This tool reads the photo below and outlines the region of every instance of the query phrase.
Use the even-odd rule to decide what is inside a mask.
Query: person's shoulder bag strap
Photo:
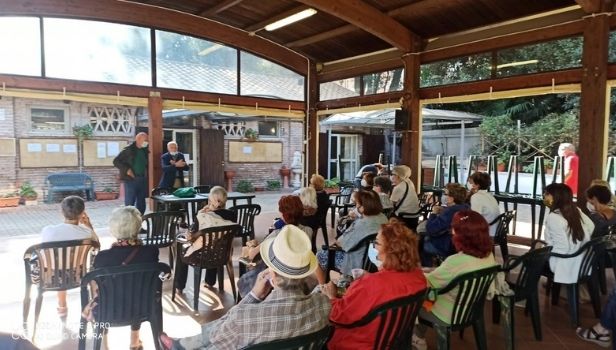
[[[126,258],[122,263],[122,266],[125,266],[129,264],[134,258],[137,254],[139,250],[140,246],[136,246]]]
[[[394,207],[393,212],[395,213],[401,206],[407,196],[409,190],[409,186],[407,182],[405,180],[404,182],[406,186],[406,189],[404,194],[402,198]]]

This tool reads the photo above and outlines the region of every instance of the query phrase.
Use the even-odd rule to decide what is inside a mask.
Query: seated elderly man
[[[286,225],[275,238],[268,238],[260,246],[260,253],[268,268],[260,273],[252,290],[239,304],[231,308],[224,316],[217,320],[202,326],[202,334],[174,341],[165,334],[161,335],[161,341],[166,349],[237,349],[250,345],[293,337],[318,331],[328,325],[328,318],[331,306],[327,297],[320,293],[305,295],[302,288],[306,278],[314,272],[317,266],[315,255],[311,252],[311,241],[302,230],[293,225]]]

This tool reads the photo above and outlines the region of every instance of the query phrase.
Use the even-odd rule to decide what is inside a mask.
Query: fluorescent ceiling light
[[[497,65],[496,68],[499,69],[508,67],[512,67],[516,66],[532,64],[537,64],[539,61],[536,59],[532,59],[534,60],[520,61],[514,62]]]
[[[317,13],[317,10],[310,8],[282,19],[269,24],[265,26],[265,30],[272,31],[288,25],[304,19],[309,17]]]

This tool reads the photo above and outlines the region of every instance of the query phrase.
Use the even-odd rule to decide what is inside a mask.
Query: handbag
[[[191,187],[182,187],[184,188],[180,188],[173,192],[173,195],[179,198],[191,198],[195,197],[196,193],[196,191]]]

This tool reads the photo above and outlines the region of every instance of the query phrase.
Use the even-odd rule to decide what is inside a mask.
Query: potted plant
[[[113,189],[109,187],[105,187],[102,191],[95,191],[96,200],[112,200],[118,198],[118,192]]]
[[[333,179],[329,179],[325,180],[325,192],[328,193],[335,193],[339,191],[339,182],[340,182],[338,178],[331,178]]]
[[[249,128],[244,131],[244,137],[250,142],[255,141],[257,140],[259,136],[257,131],[256,131],[251,128]]]
[[[0,194],[0,208],[3,207],[16,207],[19,205],[20,197],[18,192],[14,191],[10,191],[8,192],[3,193],[5,194]]]
[[[29,183],[31,182],[25,182],[20,186],[19,193],[20,197],[24,200],[25,205],[35,205],[37,204],[37,200],[38,194],[31,184]]]

